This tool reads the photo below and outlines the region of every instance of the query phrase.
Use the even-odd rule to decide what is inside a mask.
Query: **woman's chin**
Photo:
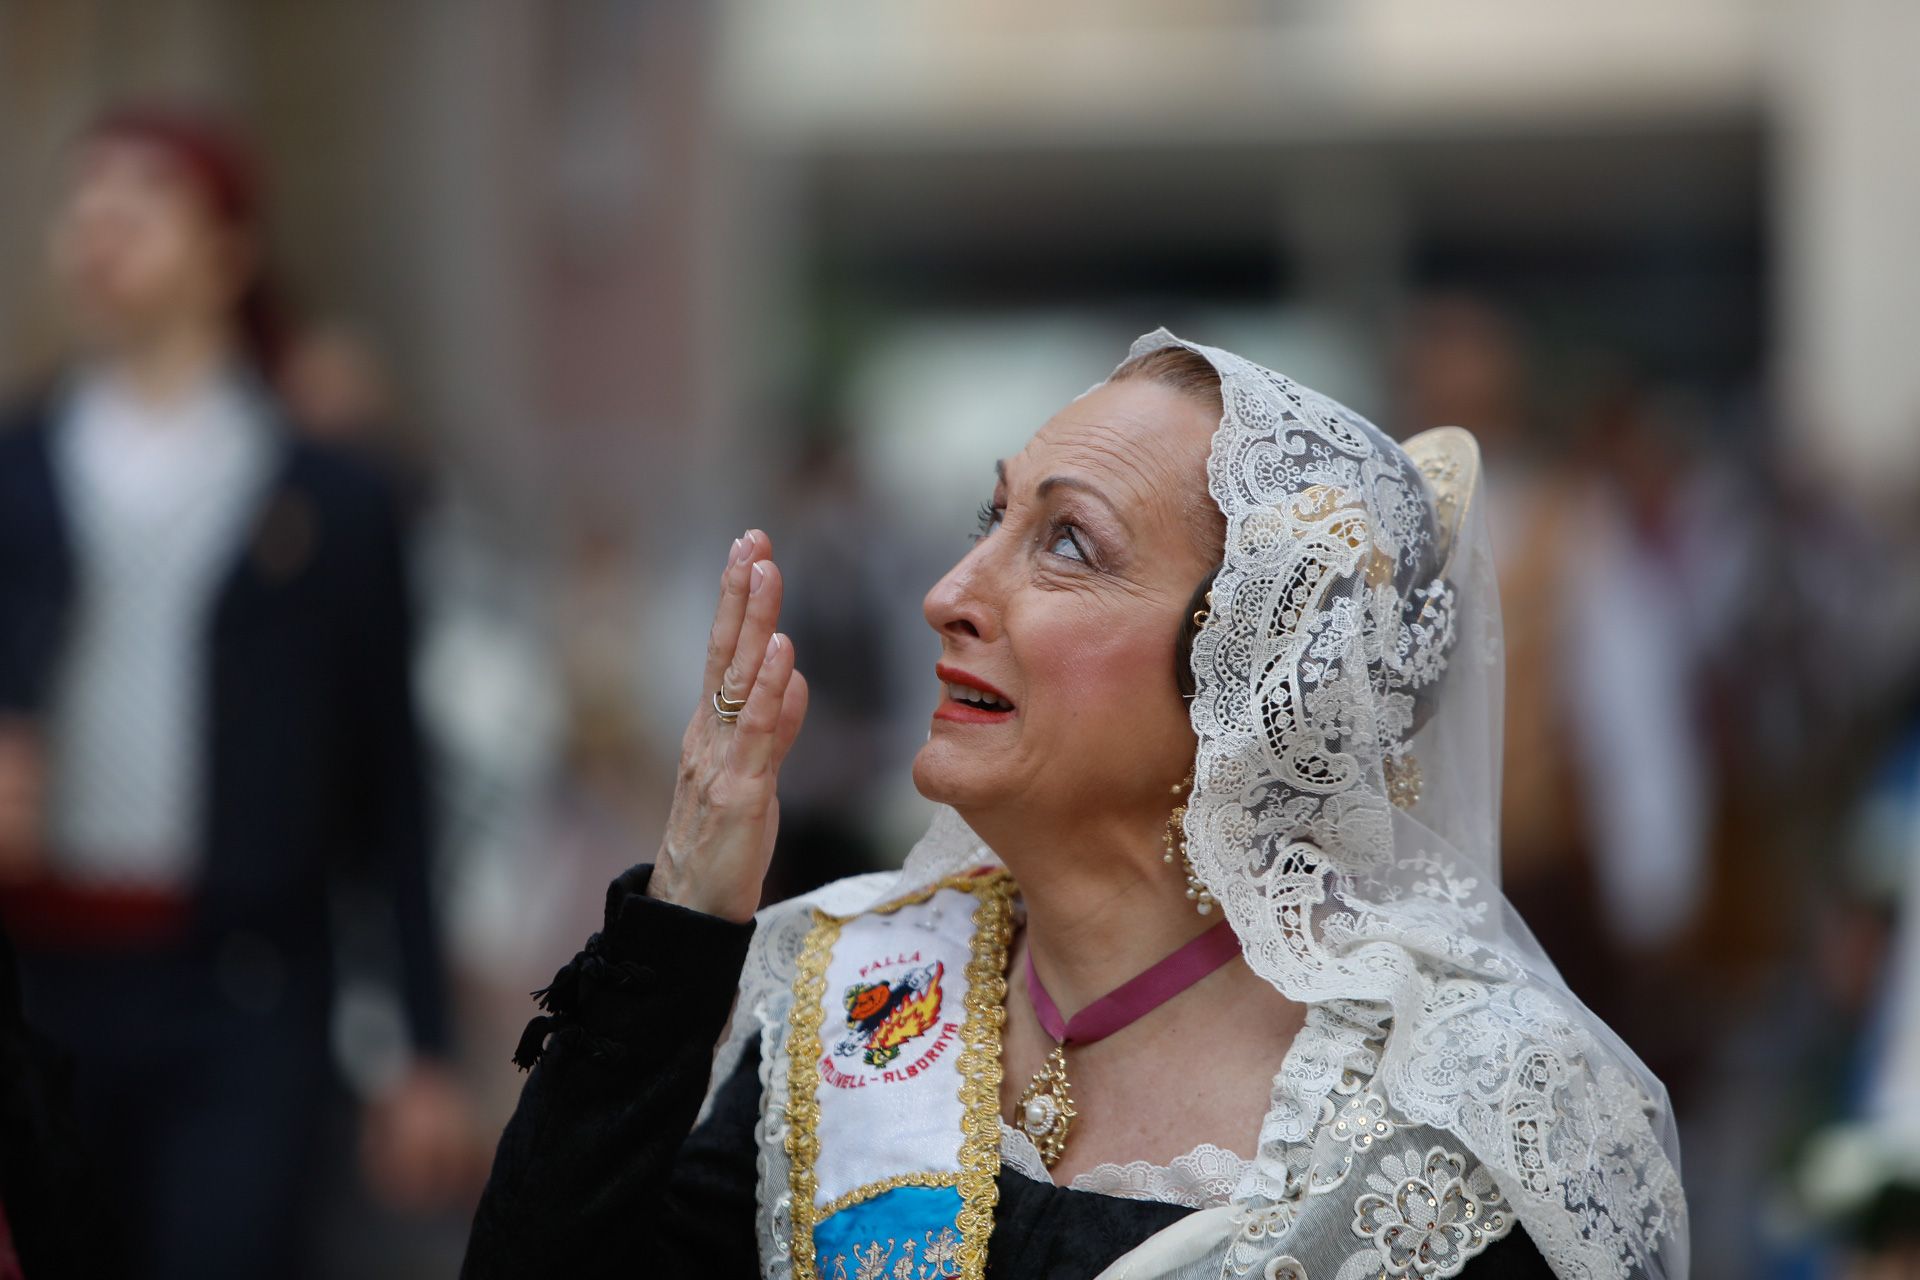
[[[935,803],[959,807],[988,803],[1006,789],[997,776],[1001,771],[992,761],[979,758],[978,753],[958,748],[957,744],[941,740],[936,736],[922,746],[914,760],[912,774],[915,787],[923,797]]]

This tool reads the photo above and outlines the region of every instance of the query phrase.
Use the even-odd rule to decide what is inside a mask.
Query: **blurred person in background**
[[[1407,316],[1398,357],[1402,410],[1413,425],[1475,422],[1495,463],[1488,486],[1489,520],[1498,554],[1508,661],[1502,809],[1503,887],[1547,945],[1572,988],[1636,1045],[1670,1087],[1683,1092],[1686,1072],[1678,1046],[1697,1040],[1671,1000],[1648,1000],[1650,988],[1676,996],[1676,959],[1696,939],[1705,910],[1717,829],[1715,745],[1707,718],[1715,670],[1750,666],[1735,610],[1753,595],[1753,537],[1734,478],[1702,456],[1652,384],[1632,374],[1618,355],[1586,353],[1587,376],[1556,380],[1571,431],[1550,432],[1528,382],[1527,356],[1515,327],[1496,305],[1471,295],[1440,294],[1421,300]]]
[[[398,429],[391,371],[372,335],[353,321],[338,317],[295,326],[275,343],[272,384],[290,426],[302,434],[375,467],[389,482],[409,526],[431,519],[431,500],[424,459]]]
[[[1748,1209],[1754,1269],[1778,1275],[1833,1274],[1852,1280],[1920,1275],[1920,700],[1909,699],[1904,721],[1849,814],[1836,824],[1842,837],[1823,850],[1821,881],[1808,887],[1801,910],[1813,923],[1811,948],[1794,973],[1779,980],[1766,1017],[1738,1030],[1734,1053],[1765,1044],[1771,1093],[1754,1106],[1755,1084],[1734,1096],[1746,1128],[1758,1131],[1752,1158],[1773,1167],[1773,1185],[1763,1207]]]
[[[765,890],[767,902],[779,901],[880,865],[863,804],[883,764],[887,725],[883,700],[874,696],[875,689],[892,687],[885,633],[875,624],[886,609],[879,557],[886,550],[870,532],[884,523],[862,479],[859,459],[846,442],[822,428],[810,437],[777,496],[783,533],[783,567],[796,588],[788,611],[787,630],[796,647],[816,656],[809,666],[809,748],[785,768],[779,840]]]
[[[330,1096],[331,885],[350,880],[377,886],[388,907],[414,1062],[367,1110],[364,1148],[373,1182],[398,1203],[430,1203],[446,1195],[463,1139],[463,1095],[444,1066],[449,1022],[429,877],[427,801],[410,674],[412,627],[401,525],[388,487],[367,467],[290,429],[266,381],[277,338],[264,297],[256,165],[226,125],[197,110],[142,105],[106,114],[74,145],[48,245],[77,341],[72,358],[52,384],[17,407],[0,437],[0,908],[19,948],[27,1017],[75,1058],[78,1121],[122,1229],[120,1275],[168,1277],[300,1274],[304,1200]]]
[[[1653,957],[1671,949],[1694,923],[1703,904],[1715,777],[1703,722],[1705,683],[1723,637],[1716,608],[1734,594],[1722,584],[1743,571],[1741,528],[1706,491],[1709,472],[1641,379],[1627,374],[1593,397],[1588,418],[1587,482],[1575,499],[1560,625],[1575,754],[1581,762],[1599,900],[1611,945],[1632,956]]]
[[[1565,606],[1579,476],[1540,429],[1531,395],[1527,353],[1512,320],[1491,301],[1464,293],[1438,293],[1417,300],[1402,320],[1395,357],[1398,413],[1410,429],[1471,422],[1489,460],[1485,499],[1499,576],[1506,650],[1507,693],[1504,709],[1501,808],[1502,888],[1535,929],[1573,989],[1591,1003],[1607,982],[1580,780],[1564,689],[1566,658],[1560,621]]]
[[[351,324],[337,320],[309,326],[291,337],[278,359],[276,384],[293,421],[312,437],[351,444],[363,444],[379,438],[392,416],[392,398],[387,371],[374,345]]]

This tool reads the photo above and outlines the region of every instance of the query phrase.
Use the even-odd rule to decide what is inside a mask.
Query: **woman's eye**
[[[985,537],[998,527],[1005,515],[1004,508],[996,506],[990,502],[984,502],[977,512],[977,529],[972,538],[977,541]]]
[[[1048,549],[1051,554],[1086,563],[1086,557],[1075,538],[1075,532],[1071,526],[1063,526],[1057,532],[1053,542]]]

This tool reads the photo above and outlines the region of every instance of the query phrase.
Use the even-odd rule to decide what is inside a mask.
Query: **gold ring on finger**
[[[740,713],[740,707],[744,707],[744,701],[737,707],[731,708],[723,704],[722,696],[717,689],[713,696],[713,710],[722,723],[731,725],[739,719]]]
[[[724,678],[721,687],[715,691],[714,697],[716,710],[722,713],[737,713],[744,709],[747,703],[745,698],[735,699],[728,696],[724,691]]]

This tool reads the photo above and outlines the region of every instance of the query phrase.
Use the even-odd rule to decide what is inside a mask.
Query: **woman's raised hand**
[[[735,542],[724,573],[705,663],[705,683],[684,736],[671,812],[648,890],[650,896],[735,921],[745,921],[757,910],[778,824],[777,774],[804,718],[808,698],[806,681],[796,670],[792,640],[775,630],[782,594],[781,574],[771,560],[771,541],[765,533],[754,529]],[[737,719],[724,718],[715,704],[738,709]]]

